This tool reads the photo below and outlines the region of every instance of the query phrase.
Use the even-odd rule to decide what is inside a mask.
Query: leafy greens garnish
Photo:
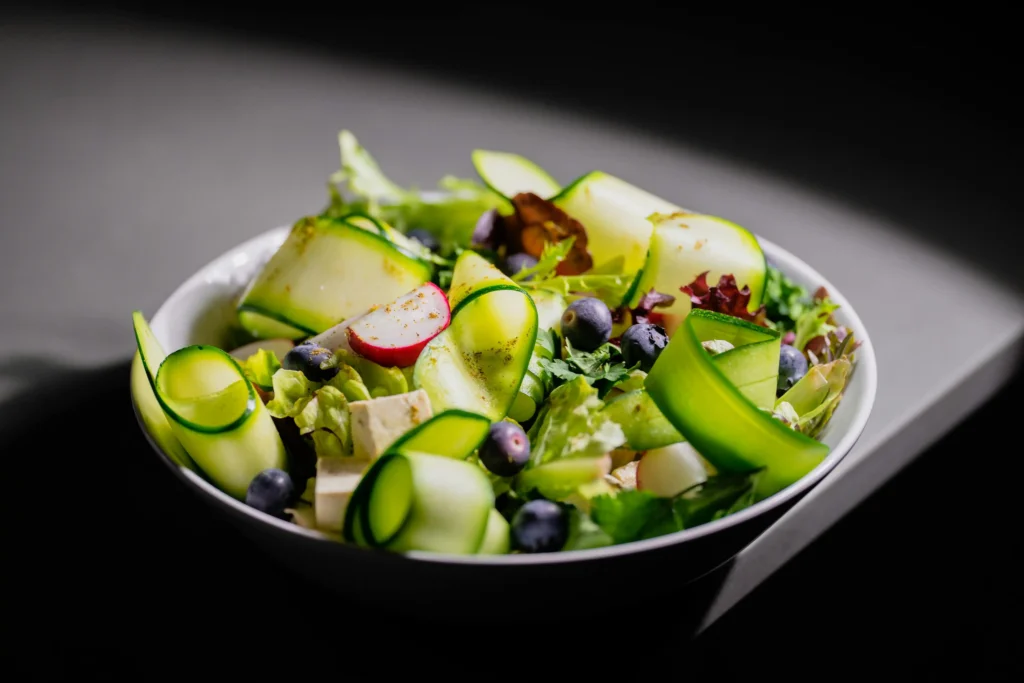
[[[582,377],[585,382],[597,389],[599,398],[603,398],[614,385],[629,378],[632,368],[627,368],[623,361],[620,349],[611,343],[606,343],[593,352],[586,352],[574,349],[568,339],[565,339],[565,351],[564,358],[547,359],[541,358],[537,361],[556,378],[556,384],[573,381]]]
[[[445,194],[433,196],[413,188],[404,188],[390,180],[382,171],[378,163],[358,141],[350,131],[344,130],[338,134],[342,168],[330,176],[328,184],[329,202],[323,213],[327,216],[337,218],[353,213],[364,213],[391,225],[403,233],[415,227],[429,231],[438,239],[441,255],[450,256],[458,245],[469,244],[477,219],[487,210],[506,206],[506,201],[477,181],[446,176],[439,181],[439,188]],[[344,188],[350,197],[344,196],[340,188]]]
[[[795,324],[795,337],[793,344],[797,349],[804,350],[810,341],[818,337],[824,337],[837,328],[832,313],[840,306],[827,298],[817,300],[800,315]]]
[[[624,444],[626,440],[621,427],[603,412],[604,402],[599,398],[596,390],[588,384],[583,376],[577,378],[554,389],[528,435],[531,442],[531,453],[528,467],[535,467],[558,459],[571,458],[600,457]]]
[[[265,391],[273,391],[273,377],[275,373],[281,366],[275,354],[265,349],[260,349],[240,364],[247,379],[254,385]]]
[[[575,242],[575,237],[571,236],[559,242],[552,242],[546,243],[536,265],[522,270],[512,276],[512,280],[519,283],[532,279],[543,279],[555,276],[557,268],[565,259],[572,249]]]
[[[546,290],[554,292],[566,297],[583,296],[593,296],[600,299],[613,310],[622,302],[632,283],[633,275],[607,274],[586,274],[573,276],[555,276],[540,280],[536,279],[519,283],[525,288],[535,290]]]
[[[785,332],[795,329],[796,321],[811,303],[810,295],[806,288],[793,282],[775,266],[768,266],[765,290],[765,310],[768,318],[778,330]]]
[[[738,474],[719,474],[671,498],[658,497],[648,492],[635,489],[597,496],[591,500],[591,516],[594,522],[618,544],[660,536],[703,524],[752,504],[756,471]]]

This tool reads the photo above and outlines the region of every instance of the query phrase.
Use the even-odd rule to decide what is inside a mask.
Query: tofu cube
[[[352,494],[356,488],[369,464],[367,460],[346,456],[320,457],[317,462],[317,475],[315,479],[314,506],[316,526],[326,531],[341,532],[345,511]]]
[[[401,394],[350,403],[352,439],[355,458],[374,460],[401,436],[414,427],[432,418],[432,408],[427,394],[422,388],[414,391]]]

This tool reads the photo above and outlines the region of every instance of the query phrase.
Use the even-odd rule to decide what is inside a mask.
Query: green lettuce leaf
[[[302,372],[293,370],[279,369],[273,376],[272,380],[273,392],[273,399],[267,403],[266,407],[272,416],[278,418],[294,418],[302,412],[320,385],[307,379]]]
[[[343,348],[337,350],[335,354],[339,361],[339,365],[344,364],[350,366],[359,376],[372,398],[401,394],[409,392],[409,385],[405,374],[397,367],[384,367]]]
[[[556,268],[568,255],[575,241],[575,237],[571,236],[558,242],[546,242],[540,258],[535,266],[523,269],[510,277],[513,281],[521,283],[530,279],[542,279],[554,277]]]
[[[717,475],[672,498],[662,498],[645,491],[630,489],[596,497],[591,502],[591,516],[594,522],[618,544],[651,538],[698,526],[748,506],[752,501],[756,472],[739,474]]]
[[[621,427],[602,412],[604,403],[598,396],[598,392],[582,377],[578,377],[552,390],[548,400],[530,431],[531,453],[528,467],[534,467],[562,458],[593,457],[601,456],[623,445],[626,440]]]
[[[587,513],[575,507],[567,506],[569,518],[569,531],[566,543],[563,547],[562,551],[577,550],[582,550],[609,546],[614,544],[614,539],[610,535],[591,519]]]
[[[451,256],[457,247],[468,247],[477,221],[482,214],[491,209],[510,210],[506,201],[477,181],[449,176],[443,177],[438,184],[442,196],[431,196],[414,188],[403,188],[385,175],[377,162],[349,131],[340,131],[339,138],[342,168],[331,176],[328,184],[329,203],[323,213],[329,216],[340,217],[351,212],[362,212],[388,223],[403,233],[415,227],[428,231],[438,239],[441,255]],[[339,186],[352,196],[346,199]]]
[[[775,266],[769,266],[767,270],[767,276],[764,302],[766,315],[778,330],[785,332],[794,329],[796,322],[810,305],[811,301],[810,295],[806,288],[793,282]]]
[[[265,349],[259,349],[256,353],[250,356],[240,364],[245,375],[251,383],[266,391],[273,391],[273,377],[277,370],[281,368],[280,363],[274,353]]]
[[[620,306],[633,281],[633,275],[587,273],[582,275],[555,276],[521,282],[521,286],[528,289],[541,289],[551,291],[569,298],[584,296],[593,296],[600,299],[613,310]]]
[[[351,366],[346,363],[339,362],[337,367],[339,371],[327,384],[341,391],[348,401],[370,400],[372,397],[370,391],[363,381],[358,372]]]
[[[836,330],[836,326],[832,320],[832,313],[840,307],[830,299],[826,298],[816,301],[801,313],[795,324],[795,338],[792,345],[802,351],[812,339],[820,336],[824,337]]]
[[[301,435],[312,434],[317,457],[324,457],[330,455],[345,455],[351,453],[350,422],[350,413],[347,400],[340,390],[332,386],[324,386],[316,391],[300,413],[294,418]]]

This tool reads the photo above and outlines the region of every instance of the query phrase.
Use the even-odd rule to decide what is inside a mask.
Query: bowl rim
[[[826,289],[839,307],[838,311],[860,342],[852,381],[863,382],[864,399],[855,405],[850,427],[821,463],[792,485],[736,513],[692,528],[644,540],[598,548],[538,554],[464,555],[418,551],[401,552],[401,557],[422,562],[477,565],[559,564],[603,559],[661,549],[717,533],[742,524],[805,494],[829,474],[849,452],[861,436],[874,406],[877,390],[877,362],[870,337],[859,315],[842,292],[810,265],[784,248],[755,233],[756,238],[768,259],[791,277],[799,270],[798,280],[815,282]],[[230,496],[189,469],[179,466],[166,455],[146,429],[134,400],[132,402],[139,426],[154,451],[175,474],[207,495],[211,500],[255,521],[318,543],[352,548],[321,531],[308,529],[263,513]],[[151,319],[155,326],[168,308],[195,288],[222,278],[211,278],[211,272],[224,269],[223,264],[231,264],[228,270],[234,270],[251,261],[254,250],[261,259],[272,245],[282,243],[291,227],[281,226],[255,236],[229,249],[208,262],[177,287],[163,302]],[[386,550],[358,547],[359,551],[395,554]]]

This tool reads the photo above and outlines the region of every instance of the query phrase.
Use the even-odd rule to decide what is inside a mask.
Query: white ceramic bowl
[[[396,590],[393,582],[387,583],[386,598],[419,604],[430,599],[418,586],[423,580],[442,585],[459,585],[458,596],[466,598],[464,608],[472,611],[497,580],[501,584],[544,581],[549,588],[536,598],[585,601],[588,580],[626,562],[643,564],[628,571],[670,571],[674,583],[683,584],[726,562],[826,476],[855,444],[865,426],[875,398],[877,376],[876,359],[868,334],[848,299],[814,269],[780,247],[758,237],[767,256],[788,276],[812,290],[823,285],[840,306],[835,318],[852,329],[861,343],[847,391],[822,440],[830,447],[830,453],[821,464],[794,485],[736,514],[684,531],[634,543],[589,550],[534,555],[462,556],[415,552],[402,555],[353,547],[256,511],[224,493],[186,469],[177,466],[154,446],[167,465],[219,511],[228,515],[244,533],[298,571],[352,597],[367,597],[369,584],[395,572],[408,574],[400,583],[413,586],[413,590]],[[287,226],[263,233],[218,257],[184,282],[151,317],[152,330],[168,352],[193,344],[224,344],[227,331],[235,319],[234,304],[239,292],[287,236]],[[443,591],[446,609],[454,609],[452,593]],[[500,580],[486,575],[500,572]]]

